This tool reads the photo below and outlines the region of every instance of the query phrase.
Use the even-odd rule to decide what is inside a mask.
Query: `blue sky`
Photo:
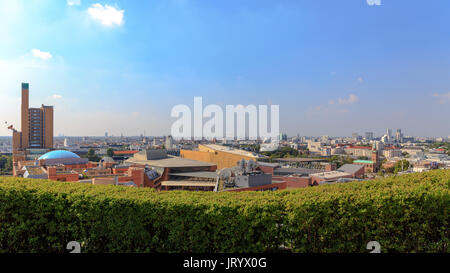
[[[202,96],[205,104],[280,104],[280,130],[289,134],[342,136],[373,131],[377,136],[389,128],[401,128],[406,135],[450,136],[450,2],[446,0],[419,1],[415,0],[381,0],[381,5],[368,5],[366,0],[294,0],[290,1],[238,0],[153,0],[149,1],[63,0],[0,0],[0,119],[19,126],[20,82],[30,82],[30,102],[32,106],[55,105],[55,135],[102,135],[107,131],[111,134],[138,135],[146,131],[147,136],[170,134],[170,110],[177,104],[193,105],[193,96]],[[0,135],[11,135],[2,125]]]

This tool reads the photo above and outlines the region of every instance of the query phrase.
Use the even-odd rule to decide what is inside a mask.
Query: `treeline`
[[[187,192],[183,191],[157,192],[148,188],[132,188],[4,177],[0,178],[0,252],[65,252],[67,243],[71,241],[79,241],[82,252],[178,252],[213,253],[234,252],[367,252],[366,246],[369,241],[380,242],[382,252],[450,252],[450,170],[438,170],[424,173],[399,176],[378,180],[318,186],[301,189],[270,192]]]
[[[3,175],[12,174],[13,169],[13,165],[12,156],[1,155],[0,158],[0,175]]]
[[[272,162],[273,159],[280,158],[284,158],[301,157],[305,157],[309,156],[305,153],[298,152],[300,151],[299,150],[291,148],[292,147],[282,147],[274,151],[264,151],[260,153],[262,154],[269,157]]]
[[[448,155],[450,156],[450,143],[448,142],[436,142],[431,144],[430,143],[429,148],[433,149],[437,149],[440,148],[445,149]]]
[[[382,168],[379,173],[380,174],[384,173],[382,172],[389,174],[396,174],[400,172],[408,170],[410,166],[410,162],[405,159],[404,159],[396,162],[394,166],[390,167],[382,167]]]

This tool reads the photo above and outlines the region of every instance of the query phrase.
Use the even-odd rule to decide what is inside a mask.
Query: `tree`
[[[109,157],[113,157],[114,153],[114,150],[112,148],[108,148],[106,154],[107,152],[107,156]]]
[[[10,174],[12,171],[13,167],[12,160],[12,156],[6,156],[2,155],[1,157],[0,155],[0,174]]]
[[[397,162],[396,163],[394,166],[394,171],[395,175],[396,173],[404,171],[409,169],[409,165],[410,165],[408,161],[406,160],[401,160]]]
[[[343,160],[343,164],[352,164],[354,160],[352,157],[349,156],[347,157]]]
[[[383,169],[385,173],[390,173],[390,174],[394,173],[394,167],[389,167],[385,168],[381,168]]]
[[[95,150],[92,148],[91,147],[88,151],[87,156],[87,158],[90,160],[88,161],[99,162],[101,158],[95,154]]]

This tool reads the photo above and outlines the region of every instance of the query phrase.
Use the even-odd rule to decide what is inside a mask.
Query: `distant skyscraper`
[[[365,135],[366,140],[373,140],[373,132],[366,132]]]
[[[108,132],[105,132],[105,138],[109,137],[108,136]]]
[[[387,128],[386,132],[387,140],[390,141],[392,136],[392,130],[388,128]]]
[[[403,133],[402,135],[401,129],[397,129],[395,137],[395,141],[399,143],[402,143],[403,141]]]

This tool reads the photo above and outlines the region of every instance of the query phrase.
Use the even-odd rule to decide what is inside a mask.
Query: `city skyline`
[[[447,34],[449,3],[443,0],[425,4],[421,1],[383,1],[382,5],[368,5],[365,0],[354,0],[343,6],[335,1],[319,4],[314,1],[234,1],[207,3],[186,0],[158,1],[142,3],[122,1],[42,1],[25,5],[25,1],[0,1],[2,8],[0,12],[0,35],[5,42],[0,44],[0,98],[1,120],[20,128],[20,83],[30,83],[30,105],[54,105],[54,136],[102,136],[106,131],[111,135],[137,136],[144,133],[157,136],[170,134],[170,126],[176,119],[170,117],[171,108],[178,104],[193,105],[193,96],[202,96],[207,104],[226,104],[280,104],[280,132],[293,136],[298,133],[308,136],[349,136],[353,133],[373,132],[377,138],[388,129],[401,128],[405,135],[444,137],[450,136],[448,124],[450,96],[450,38]],[[11,136],[10,131],[2,124],[0,135]]]

